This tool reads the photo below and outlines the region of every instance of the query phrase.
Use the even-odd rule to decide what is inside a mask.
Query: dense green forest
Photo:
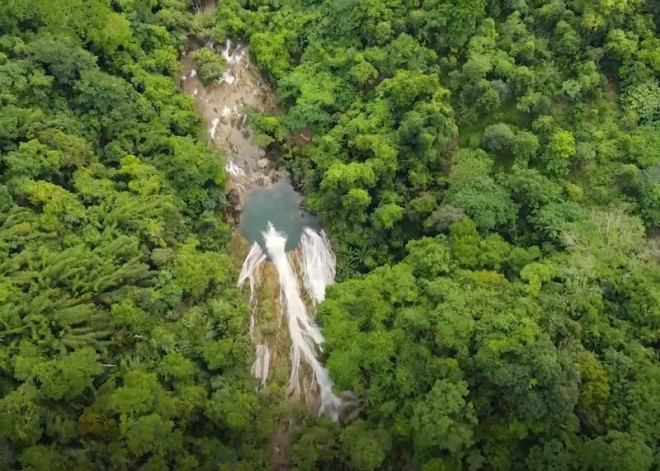
[[[267,442],[283,421],[296,417],[286,454],[294,470],[555,471],[652,471],[660,465],[660,1],[641,0],[223,0],[212,15],[196,16],[194,0],[0,0],[0,470],[269,470]],[[355,390],[363,405],[357,420],[343,425],[284,406],[277,392],[258,393],[249,372],[253,351],[247,331],[249,305],[235,287],[237,271],[229,255],[230,228],[222,222],[226,178],[223,157],[208,147],[192,99],[177,91],[178,59],[189,38],[200,42],[230,38],[248,44],[253,58],[277,92],[279,114],[251,117],[259,138],[297,180],[330,235],[338,255],[338,280],[318,309],[326,342],[323,357],[338,390]]]
[[[0,469],[47,470],[210,470],[263,469],[268,465],[260,444],[276,423],[266,397],[256,395],[249,368],[253,351],[245,324],[250,309],[235,287],[237,272],[226,253],[230,230],[218,217],[225,203],[223,184],[226,178],[222,157],[211,151],[199,137],[204,131],[191,99],[177,91],[178,56],[193,18],[187,2],[68,0],[60,2],[26,0],[0,3],[0,312]]]

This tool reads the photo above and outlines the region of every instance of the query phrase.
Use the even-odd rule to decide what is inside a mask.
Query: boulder
[[[227,194],[226,198],[228,203],[229,208],[236,210],[237,207],[240,207],[240,198],[239,194],[236,189],[232,188]]]

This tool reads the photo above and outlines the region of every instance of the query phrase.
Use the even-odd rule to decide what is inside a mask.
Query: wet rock
[[[259,176],[255,178],[255,184],[262,187],[266,187],[270,186],[271,182],[271,178],[269,176],[263,175],[259,175]]]
[[[257,165],[262,169],[266,168],[269,164],[269,160],[265,158],[262,158],[257,161]]]
[[[236,189],[232,188],[227,194],[226,197],[228,205],[225,214],[225,220],[229,225],[235,226],[239,224],[240,222],[242,207],[240,199],[240,195]]]
[[[232,188],[227,194],[227,198],[228,206],[234,209],[235,211],[237,207],[240,207],[240,196],[237,190]]]

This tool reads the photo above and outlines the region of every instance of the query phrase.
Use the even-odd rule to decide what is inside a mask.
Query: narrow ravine
[[[181,89],[192,96],[207,128],[209,141],[227,156],[226,168],[230,178],[227,190],[231,208],[229,221],[234,227],[235,237],[243,241],[239,246],[249,247],[237,282],[240,287],[249,286],[249,301],[252,308],[249,329],[255,348],[255,359],[251,370],[262,389],[267,388],[275,367],[289,367],[288,399],[301,400],[318,412],[336,420],[346,416],[345,405],[351,406],[353,415],[357,403],[349,394],[335,395],[330,375],[318,358],[323,341],[321,330],[314,320],[317,305],[323,301],[326,287],[334,282],[335,258],[330,242],[314,217],[300,208],[302,196],[293,190],[286,173],[276,171],[266,157],[266,151],[253,142],[246,112],[249,107],[262,111],[272,112],[275,108],[273,92],[252,64],[247,47],[227,41],[219,45],[208,43],[204,45],[225,57],[229,69],[218,79],[206,87],[200,82],[192,55],[193,47],[182,57]],[[276,290],[261,290],[265,280],[278,286]],[[200,13],[207,14],[209,10],[205,6]],[[274,329],[272,319],[278,319]]]

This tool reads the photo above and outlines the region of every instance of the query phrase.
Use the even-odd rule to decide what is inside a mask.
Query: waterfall
[[[315,305],[324,300],[326,287],[334,282],[336,260],[329,241],[324,231],[321,230],[320,234],[308,227],[304,229],[300,244],[302,259],[303,280],[307,291]]]
[[[300,362],[302,358],[310,366],[320,390],[320,413],[327,413],[335,420],[337,419],[340,400],[332,392],[333,385],[328,372],[316,358],[316,347],[320,347],[323,340],[320,330],[313,320],[308,314],[299,289],[297,276],[292,268],[285,251],[286,236],[276,230],[270,222],[267,230],[263,235],[268,253],[278,273],[286,311],[291,342],[291,372],[289,382],[289,391],[292,392],[298,387]]]
[[[251,371],[252,375],[258,379],[259,379],[261,387],[264,387],[269,374],[270,360],[270,352],[267,346],[263,344],[258,344],[256,347],[256,358],[252,366]]]
[[[229,174],[235,177],[243,176],[245,175],[245,171],[240,167],[232,160],[229,160],[229,161],[226,166],[225,169]]]
[[[255,294],[255,290],[258,282],[258,273],[257,269],[266,258],[266,256],[257,243],[253,243],[251,249],[243,263],[238,281],[238,287],[241,288],[247,279],[249,281],[250,291],[250,303],[252,308],[249,331],[253,342],[256,341],[254,330],[256,321],[255,316],[257,305],[257,298]],[[251,369],[252,374],[260,381],[260,387],[264,386],[268,378],[270,363],[270,352],[267,346],[261,343],[256,346],[255,359]]]
[[[212,120],[211,124],[211,128],[209,129],[209,133],[211,140],[215,140],[218,125],[220,121],[219,118],[216,118]]]
[[[241,271],[239,275],[238,283],[238,287],[241,288],[246,280],[249,280],[250,288],[250,299],[251,303],[255,299],[254,294],[254,289],[256,285],[256,270],[261,263],[267,258],[258,244],[254,243],[251,247],[250,251],[247,256],[242,265]]]

